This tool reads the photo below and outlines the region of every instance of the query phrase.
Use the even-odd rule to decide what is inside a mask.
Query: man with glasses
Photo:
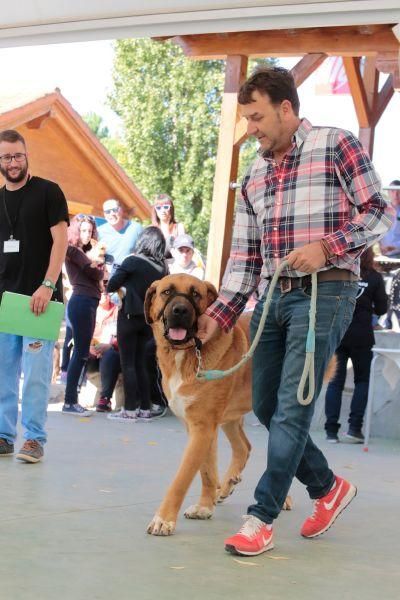
[[[28,174],[28,156],[24,139],[16,130],[0,131],[0,171],[6,181],[0,192],[0,296],[7,291],[31,296],[31,309],[37,316],[45,311],[51,299],[62,302],[63,298],[60,273],[67,247],[68,207],[63,193],[56,183]],[[25,430],[25,442],[17,455],[18,459],[30,463],[37,463],[43,457],[43,446],[46,441],[45,425],[52,370],[54,342],[22,336],[0,333],[0,457],[13,456],[18,412],[19,380],[22,369],[24,376],[22,395],[22,424]]]
[[[113,264],[114,268],[123,262],[124,258],[134,251],[137,239],[142,230],[141,224],[125,219],[123,214],[123,210],[118,200],[110,199],[104,202],[103,207],[104,217],[107,222],[98,228],[99,239],[106,247],[106,262],[108,265]]]

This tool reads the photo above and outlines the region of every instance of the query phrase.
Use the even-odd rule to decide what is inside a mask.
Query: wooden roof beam
[[[394,93],[393,80],[393,76],[389,75],[384,85],[379,92],[377,101],[375,109],[375,123],[377,123],[381,117],[386,108]]]
[[[381,53],[398,51],[397,29],[394,33],[392,24],[383,25],[334,27],[257,31],[191,35],[179,36],[172,39],[181,46],[187,56],[200,59],[223,59],[230,55],[245,55],[251,57],[266,57],[301,56],[307,54],[324,53],[337,56],[366,56]]]
[[[343,61],[356,112],[360,128],[368,128],[371,124],[371,113],[360,69],[360,59],[353,57],[343,57]]]

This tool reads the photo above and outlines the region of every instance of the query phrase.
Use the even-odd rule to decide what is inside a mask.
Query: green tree
[[[98,114],[94,112],[89,112],[82,117],[86,123],[99,140],[103,141],[105,139],[110,137],[109,131],[108,127],[104,125],[103,118]]]
[[[114,89],[110,98],[111,106],[121,118],[124,125],[127,152],[122,164],[146,197],[150,199],[157,193],[168,193],[173,197],[178,217],[195,239],[198,246],[204,251],[207,244],[218,134],[221,98],[224,75],[224,61],[195,61],[187,59],[179,47],[169,42],[163,43],[147,40],[122,40],[116,42],[114,65]]]

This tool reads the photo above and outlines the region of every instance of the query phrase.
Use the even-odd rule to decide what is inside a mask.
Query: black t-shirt
[[[31,296],[42,283],[49,265],[50,256],[53,243],[50,228],[62,221],[69,222],[68,215],[68,208],[64,194],[57,184],[39,177],[31,177],[25,186],[15,191],[7,191],[4,186],[0,191],[0,295],[5,291],[11,291]],[[10,239],[11,232],[15,240],[20,240],[19,253],[4,253],[4,242]],[[53,295],[53,300],[63,301],[61,275],[56,283],[58,289]],[[12,233],[9,221],[14,225]],[[9,216],[8,220],[5,208],[5,204]]]

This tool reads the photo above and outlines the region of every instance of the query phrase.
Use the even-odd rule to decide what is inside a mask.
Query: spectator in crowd
[[[103,291],[100,300],[96,313],[96,323],[90,348],[90,354],[87,367],[88,379],[95,383],[98,382],[98,373],[100,377],[100,397],[95,408],[97,412],[111,412],[111,399],[113,395],[121,369],[119,352],[117,342],[117,327],[118,307],[111,302],[109,294]]]
[[[395,314],[400,327],[400,269],[393,272],[393,276],[390,287],[389,302],[389,309],[386,318],[386,322],[385,324],[386,328],[391,329],[393,328],[393,324],[392,319],[393,313]]]
[[[169,195],[165,194],[160,194],[156,196],[152,210],[152,225],[160,228],[166,241],[166,258],[171,258],[171,250],[173,242],[176,237],[185,233],[185,229],[183,224],[176,221],[175,218],[175,211],[173,202]]]
[[[68,303],[68,314],[72,329],[74,346],[72,356],[68,365],[64,404],[62,413],[80,416],[91,416],[91,411],[85,410],[78,402],[78,388],[81,377],[85,370],[89,354],[89,349],[95,326],[96,312],[101,294],[101,285],[104,275],[104,255],[99,253],[101,246],[95,243],[98,236],[94,217],[81,214],[74,217],[68,230],[68,237],[69,243],[65,263],[67,272],[73,292]]]
[[[138,223],[124,218],[123,210],[118,200],[114,199],[110,199],[104,202],[103,207],[104,217],[107,222],[98,228],[98,232],[99,240],[104,243],[107,249],[106,258],[106,262],[108,265],[112,264],[115,268],[122,263],[125,257],[133,252],[139,235],[142,230],[142,226]]]
[[[372,248],[368,248],[361,256],[361,277],[355,309],[351,323],[336,351],[337,361],[337,368],[335,376],[328,385],[325,400],[326,421],[325,426],[328,442],[335,443],[339,442],[338,433],[340,426],[339,419],[340,415],[343,391],[346,379],[348,359],[352,362],[354,373],[354,390],[351,402],[350,413],[348,421],[349,427],[343,440],[352,443],[362,443],[364,439],[362,429],[364,414],[367,403],[371,360],[372,360],[372,347],[375,343],[372,318],[374,313],[379,316],[385,314],[387,307],[387,299],[383,277],[374,267],[374,256]]]
[[[152,417],[151,411],[149,381],[145,355],[146,345],[153,335],[150,326],[146,323],[144,315],[144,302],[146,291],[152,283],[166,275],[167,271],[164,259],[165,249],[165,240],[159,228],[151,226],[143,230],[137,241],[135,255],[128,256],[111,277],[108,284],[108,292],[118,292],[123,296],[122,307],[119,312],[117,326],[117,336],[123,376],[125,399],[125,407],[118,412],[110,414],[108,418],[119,421],[132,422],[136,420],[150,421]]]
[[[0,203],[0,296],[7,291],[31,296],[30,309],[37,315],[44,313],[51,299],[62,302],[61,269],[67,247],[68,207],[63,193],[56,183],[29,174],[28,154],[24,138],[16,130],[5,130],[0,133],[0,171],[6,182],[1,191],[2,199]],[[52,370],[54,342],[0,332],[0,457],[13,456],[17,430],[19,387],[21,371],[24,377],[22,392],[22,421],[25,441],[17,455],[18,459],[28,463],[35,463],[41,460],[47,437],[45,426]]]
[[[204,270],[194,262],[193,258],[194,252],[194,242],[192,237],[187,234],[183,234],[176,237],[173,242],[173,246],[171,251],[173,259],[169,264],[169,270],[170,274],[174,274],[183,273],[192,275],[202,280],[204,279]]]
[[[389,198],[395,210],[395,219],[389,232],[384,236],[380,242],[380,250],[383,255],[396,258],[400,258],[400,180],[393,180],[390,184],[388,191]]]

